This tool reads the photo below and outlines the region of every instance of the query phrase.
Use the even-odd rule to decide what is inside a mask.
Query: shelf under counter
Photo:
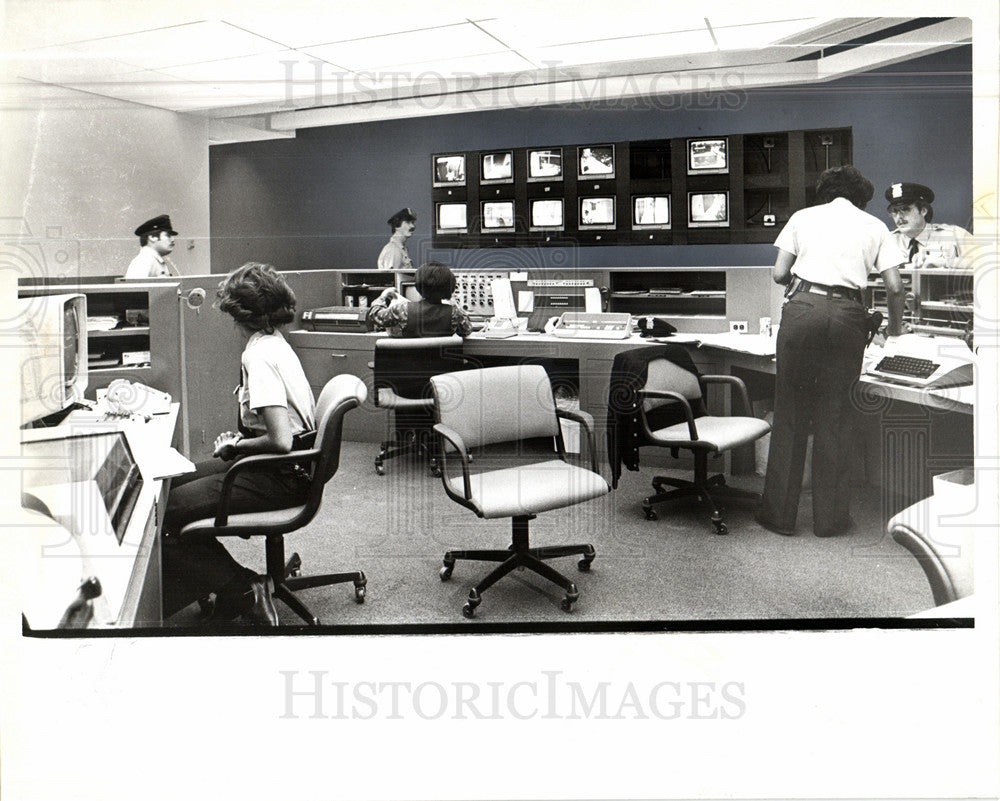
[[[147,326],[135,326],[133,327],[118,328],[106,330],[95,330],[86,332],[88,339],[123,338],[141,336],[148,337],[151,329]]]

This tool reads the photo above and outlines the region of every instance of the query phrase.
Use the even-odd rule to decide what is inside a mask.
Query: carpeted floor
[[[577,583],[581,596],[569,615],[560,608],[563,591],[527,570],[516,571],[485,592],[474,621],[485,623],[567,626],[647,622],[734,621],[734,628],[756,620],[903,617],[933,605],[926,578],[914,558],[886,534],[877,489],[857,488],[852,513],[858,525],[852,534],[828,539],[812,536],[809,493],[803,493],[797,537],[779,536],[758,526],[748,511],[728,511],[729,535],[716,535],[705,511],[694,505],[660,506],[660,520],[647,521],[641,511],[641,499],[650,493],[650,478],[664,470],[646,467],[637,472],[625,472],[617,489],[607,496],[572,508],[542,514],[531,523],[531,545],[592,542],[598,554],[589,573],[578,573],[574,556],[550,563]],[[510,543],[510,520],[483,521],[450,500],[425,466],[402,459],[389,462],[383,478],[373,470],[374,444],[344,442],[340,469],[328,485],[323,509],[310,527],[286,536],[286,551],[301,554],[304,575],[362,569],[368,578],[366,603],[355,604],[352,584],[301,591],[300,596],[326,625],[363,627],[393,625],[473,624],[460,613],[471,586],[492,568],[487,563],[457,562],[451,581],[441,582],[438,573],[444,552],[450,548],[503,548]],[[240,562],[263,573],[263,542],[232,539],[225,542]],[[762,478],[748,475],[729,482],[759,491]],[[182,626],[195,623],[194,606],[169,621]],[[282,623],[295,623],[298,619],[278,601]]]

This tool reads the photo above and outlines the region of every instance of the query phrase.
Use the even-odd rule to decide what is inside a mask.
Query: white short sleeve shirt
[[[268,406],[280,406],[288,409],[291,431],[293,435],[315,428],[315,403],[311,388],[297,356],[280,333],[267,334],[263,332],[256,332],[249,339],[242,355],[242,384],[240,390],[240,414],[243,425],[255,431],[262,431],[267,428],[258,410]]]
[[[857,208],[847,198],[837,198],[828,203],[800,210],[794,213],[776,239],[775,246],[796,256],[791,272],[797,277],[818,284],[862,289],[866,287],[868,274],[873,271],[881,272],[904,264],[907,260],[906,254],[899,249],[885,224],[877,218]]]

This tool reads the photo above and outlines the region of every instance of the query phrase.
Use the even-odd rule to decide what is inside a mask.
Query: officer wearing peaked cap
[[[168,215],[159,215],[139,225],[133,233],[140,238],[140,251],[130,263],[124,277],[128,279],[144,280],[150,278],[179,275],[179,271],[168,256],[174,248],[174,238],[177,234]]]
[[[415,231],[416,214],[408,207],[398,211],[389,218],[387,222],[392,230],[392,235],[389,241],[382,250],[378,258],[377,266],[380,270],[413,269],[413,264],[406,248],[406,241]]]
[[[960,227],[948,224],[932,223],[934,192],[928,187],[917,183],[902,182],[892,184],[885,192],[885,197],[889,204],[888,211],[897,226],[892,235],[900,249],[907,254],[909,265],[916,268],[945,267],[961,266],[962,257],[969,245],[970,234]]]

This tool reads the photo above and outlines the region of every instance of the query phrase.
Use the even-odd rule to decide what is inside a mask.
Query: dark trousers
[[[867,333],[867,317],[864,308],[856,301],[800,292],[785,304],[778,334],[774,416],[762,504],[760,514],[779,528],[791,530],[795,527],[808,435],[813,434],[812,474],[814,529],[818,534],[836,530],[848,524],[850,499],[851,433],[856,422],[850,393],[860,374]]]
[[[240,565],[214,536],[204,534],[190,535],[179,534],[184,526],[193,521],[215,516],[224,475],[232,463],[215,458],[197,464],[195,472],[173,480],[164,519],[163,558],[162,571],[164,616],[168,617],[193,602],[225,587],[248,582],[256,578],[255,572]],[[230,500],[230,514],[274,510],[304,502],[309,482],[303,477],[289,473],[248,473],[236,480]]]

